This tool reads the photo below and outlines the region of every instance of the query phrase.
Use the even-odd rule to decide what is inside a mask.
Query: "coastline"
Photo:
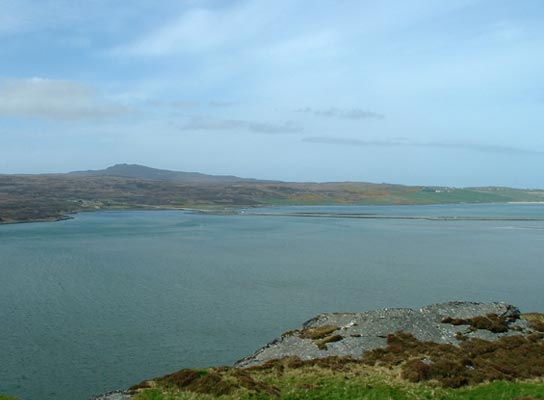
[[[248,207],[255,209],[273,207],[269,205],[253,206],[240,205],[229,208],[219,209],[212,206],[208,208],[179,207],[165,206],[139,206],[76,210],[60,216],[21,220],[0,221],[0,225],[6,225],[45,222],[56,222],[74,219],[77,214],[87,212],[114,211],[181,211],[204,215],[228,215],[274,217],[332,218],[351,219],[375,219],[398,220],[456,221],[493,221],[516,222],[544,222],[544,217],[501,217],[453,216],[405,215],[391,215],[364,213],[289,212],[269,212],[247,211]],[[364,206],[409,206],[458,205],[462,204],[469,205],[504,204],[518,205],[529,204],[544,204],[544,202],[495,202],[493,203],[456,203],[424,204],[400,204],[396,205],[370,204],[364,204]],[[322,204],[314,207],[339,206],[338,204]],[[294,205],[279,206],[280,208],[306,206],[293,204]],[[358,204],[339,205],[343,207],[362,206]]]
[[[0,221],[0,226],[3,225],[26,224],[27,223],[52,222],[58,222],[68,220],[76,218],[70,214],[77,214],[78,212],[75,212],[57,217],[41,218],[37,219],[23,220],[18,220]],[[85,212],[83,211],[79,211],[81,212]]]
[[[418,220],[441,221],[504,221],[513,222],[544,221],[544,218],[528,217],[481,217],[459,216],[415,216],[393,215],[369,214],[360,214],[308,213],[269,213],[245,212],[240,215],[263,216],[272,216],[295,217],[331,218],[364,219],[380,219],[403,220]]]
[[[145,380],[125,390],[119,390],[96,396],[94,400],[165,399],[192,398],[221,399],[258,398],[269,399],[298,394],[300,399],[327,398],[335,392],[335,399],[351,399],[350,389],[357,387],[356,394],[363,390],[376,395],[386,388],[386,397],[370,396],[377,399],[390,398],[390,391],[415,391],[412,398],[420,398],[416,393],[427,388],[433,391],[452,390],[460,394],[488,385],[510,382],[514,385],[533,384],[533,390],[540,392],[544,382],[541,370],[533,367],[543,362],[544,313],[523,313],[515,306],[501,302],[483,303],[463,301],[451,301],[446,303],[432,304],[419,309],[401,308],[387,308],[359,313],[328,313],[320,314],[302,324],[301,328],[286,332],[232,366],[185,369],[162,376]],[[320,390],[329,384],[333,390],[324,397]],[[307,385],[317,379],[320,385]],[[390,373],[384,373],[384,367],[389,368]]]

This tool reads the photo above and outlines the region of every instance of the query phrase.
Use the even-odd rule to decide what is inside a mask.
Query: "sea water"
[[[288,330],[299,327],[302,322],[321,312],[346,311],[358,312],[385,307],[416,307],[449,300],[504,301],[520,306],[523,311],[543,311],[544,253],[544,221],[477,221],[321,218],[241,215],[202,215],[178,211],[122,211],[77,214],[73,220],[50,223],[35,223],[0,226],[0,392],[28,400],[84,400],[103,392],[127,387],[142,380],[184,368],[231,364]],[[332,207],[284,207],[264,210],[277,213],[303,212],[433,216],[480,216],[488,218],[544,218],[544,205],[536,204]]]

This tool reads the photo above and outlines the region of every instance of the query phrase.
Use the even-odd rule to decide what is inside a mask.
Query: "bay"
[[[121,211],[77,214],[73,220],[0,226],[0,392],[31,400],[64,400],[87,399],[99,393],[129,386],[144,379],[189,367],[230,364],[249,354],[283,332],[298,327],[301,322],[321,312],[369,310],[384,307],[416,307],[449,300],[504,301],[520,306],[523,311],[544,311],[543,283],[544,221],[469,221],[352,219],[238,215],[202,215],[177,211]],[[269,212],[371,213],[383,215],[460,216],[495,218],[544,218],[544,204],[489,204],[483,205],[314,207],[282,207],[259,210]]]

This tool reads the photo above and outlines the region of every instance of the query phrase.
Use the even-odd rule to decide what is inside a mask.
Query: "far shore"
[[[137,206],[133,207],[90,209],[80,210],[59,216],[25,220],[16,220],[0,221],[0,225],[21,224],[25,223],[48,222],[58,222],[73,219],[77,214],[86,212],[109,211],[163,211],[167,210],[176,211],[182,211],[204,215],[227,215],[250,216],[277,217],[331,218],[354,219],[376,219],[399,220],[418,220],[441,221],[493,221],[524,222],[533,222],[544,221],[544,218],[534,217],[489,217],[467,216],[445,216],[413,215],[391,215],[364,213],[356,213],[290,212],[270,212],[252,211],[248,210],[274,206],[265,205],[263,206],[237,206],[230,208],[218,208],[216,207],[204,208],[162,206]],[[486,204],[544,204],[544,202],[520,202],[491,203]],[[326,205],[316,205],[316,207],[328,206]],[[356,205],[346,205],[348,208]],[[483,203],[475,203],[473,204],[483,205]],[[411,206],[409,203],[402,206]],[[282,208],[291,206],[280,206]],[[416,206],[423,206],[419,204]]]

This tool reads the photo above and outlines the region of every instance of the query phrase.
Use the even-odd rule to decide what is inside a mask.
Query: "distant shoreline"
[[[231,209],[283,206],[356,206],[360,205],[375,206],[427,205],[508,203],[519,204],[544,204],[544,189],[519,189],[490,186],[486,187],[458,188],[442,186],[411,186],[383,183],[355,182],[326,182],[322,183],[249,180],[230,176],[211,176],[203,174],[160,170],[138,165],[119,164],[103,170],[74,172],[66,174],[40,175],[0,175],[0,224],[15,223],[45,222],[65,220],[67,215],[84,211],[134,209],[175,209],[194,208],[229,213]]]
[[[408,215],[391,215],[364,213],[357,213],[295,212],[269,212],[247,211],[247,207],[241,206],[233,208],[219,209],[162,206],[152,206],[148,207],[140,207],[116,209],[108,209],[82,210],[56,217],[34,219],[19,221],[0,221],[0,225],[6,225],[45,222],[59,222],[74,219],[77,214],[81,213],[107,211],[181,211],[204,215],[227,215],[250,216],[275,217],[331,218],[352,219],[376,219],[399,220],[418,220],[441,221],[493,221],[516,222],[544,222],[544,218],[534,217],[491,217],[469,216],[450,216]],[[507,202],[503,203],[473,203],[474,205],[497,204],[544,204],[544,202]],[[426,206],[420,204],[416,205],[405,204],[401,206]],[[251,207],[257,209],[271,206],[266,205],[261,207]],[[309,207],[322,207],[326,205],[308,206]],[[287,207],[298,207],[294,205],[292,206],[281,206],[282,208]],[[346,205],[345,207],[358,206],[356,205]],[[452,203],[449,205],[456,205],[459,203]],[[434,204],[428,204],[429,207]]]
[[[75,217],[71,215],[62,215],[64,216],[55,217],[43,218],[27,220],[0,221],[0,226],[3,225],[7,225],[22,224],[30,223],[53,222],[58,222],[68,220],[76,218]],[[76,212],[72,214],[78,214],[79,212]],[[80,212],[85,212],[86,211],[82,211]]]
[[[262,216],[273,216],[296,217],[332,218],[363,219],[382,219],[405,220],[421,220],[454,221],[519,221],[523,222],[532,221],[544,221],[544,218],[524,217],[481,217],[459,216],[412,216],[392,215],[370,214],[345,214],[323,213],[268,213],[246,212],[241,215]]]

